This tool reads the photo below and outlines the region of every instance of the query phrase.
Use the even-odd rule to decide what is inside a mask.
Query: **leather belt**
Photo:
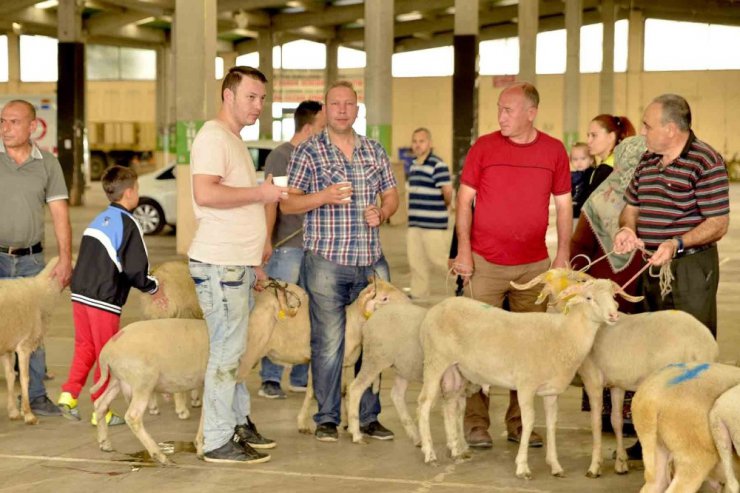
[[[30,247],[24,247],[20,248],[3,246],[0,245],[0,253],[15,256],[25,256],[30,254],[34,254],[41,253],[43,250],[42,244],[40,242]]]
[[[716,243],[711,243],[709,244],[703,245],[696,247],[689,248],[685,249],[681,254],[677,254],[675,258],[682,258],[688,256],[707,250],[716,246]]]

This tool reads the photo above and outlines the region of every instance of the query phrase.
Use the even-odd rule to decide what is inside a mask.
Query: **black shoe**
[[[364,426],[360,426],[360,430],[364,435],[374,439],[383,440],[392,440],[394,437],[394,433],[386,428],[380,423],[376,420],[371,422]]]
[[[62,410],[50,400],[47,395],[44,395],[30,400],[30,404],[31,410],[34,414],[42,416],[62,416]],[[17,401],[19,408],[21,404],[21,397],[18,395]]]
[[[237,425],[235,429],[235,435],[238,437],[242,444],[246,443],[253,448],[258,449],[270,449],[276,447],[276,442],[268,438],[262,436],[257,430],[255,424],[247,417],[247,424]]]
[[[322,423],[317,426],[315,433],[315,438],[320,441],[329,442],[335,442],[338,440],[338,436],[337,425],[333,423]]]
[[[209,452],[205,452],[204,459],[207,462],[222,463],[234,463],[253,464],[266,462],[270,460],[271,456],[257,451],[248,445],[240,442],[240,438],[235,434],[232,439],[228,441],[222,446]]]

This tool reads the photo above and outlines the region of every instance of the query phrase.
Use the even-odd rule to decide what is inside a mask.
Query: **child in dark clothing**
[[[126,302],[131,286],[150,294],[158,304],[165,304],[166,300],[157,280],[149,274],[149,261],[141,230],[131,212],[137,205],[139,201],[137,175],[131,168],[114,166],[105,170],[101,181],[107,197],[111,202],[108,208],[97,216],[84,231],[76,264],[72,277],[71,285],[75,331],[75,350],[67,381],[62,386],[62,391],[58,403],[64,416],[70,419],[80,420],[77,400],[92,368],[96,363],[103,346],[119,331],[121,309]],[[123,418],[109,411],[105,421],[110,425],[124,424]],[[104,387],[91,397],[93,401],[105,391]],[[96,367],[94,381],[100,379],[100,369]]]
[[[590,176],[594,169],[593,166],[594,162],[593,157],[589,155],[587,143],[578,142],[572,146],[570,155],[571,169],[571,188],[573,207],[573,217],[577,219],[580,215],[581,208],[587,197],[586,192]]]

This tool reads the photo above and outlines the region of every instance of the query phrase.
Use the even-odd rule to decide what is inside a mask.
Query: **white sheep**
[[[555,440],[557,413],[557,396],[567,388],[591,347],[599,327],[604,323],[613,324],[619,318],[614,293],[626,295],[608,280],[595,280],[570,287],[561,293],[562,297],[570,296],[565,314],[539,313],[511,313],[468,298],[448,298],[430,309],[422,324],[421,333],[424,356],[424,382],[419,398],[419,428],[425,462],[436,462],[429,424],[429,414],[435,399],[442,393],[447,443],[454,460],[467,458],[469,453],[462,429],[464,406],[464,379],[478,385],[492,385],[517,390],[522,417],[522,436],[516,460],[516,477],[531,478],[527,457],[528,445],[534,422],[534,395],[542,396],[545,404],[547,431],[547,446],[546,459],[553,475],[561,477],[564,473],[558,461]]]
[[[722,394],[715,402],[709,414],[710,428],[721,463],[721,476],[725,485],[725,493],[740,493],[740,486],[734,472],[734,466],[737,461],[736,455],[740,448],[740,385],[736,385]]]
[[[698,491],[704,481],[708,479],[716,486],[722,477],[722,469],[717,467],[720,460],[712,427],[717,426],[717,436],[724,447],[730,446],[719,425],[722,416],[729,408],[736,417],[738,408],[730,403],[730,395],[727,400],[721,398],[726,392],[740,385],[740,368],[723,364],[707,363],[675,364],[651,374],[639,387],[632,401],[633,422],[642,445],[645,483],[640,493],[686,493]],[[737,492],[737,483],[732,474],[724,492]],[[669,474],[671,462],[673,466],[673,477]],[[731,453],[725,447],[725,458]],[[714,423],[709,425],[713,415]]]
[[[611,422],[616,436],[617,446],[615,470],[618,474],[628,473],[628,459],[623,440],[623,422],[622,411],[625,391],[635,391],[643,380],[655,371],[673,363],[687,363],[701,361],[715,361],[719,353],[718,345],[707,328],[692,315],[676,310],[665,310],[651,313],[631,314],[621,314],[618,322],[597,333],[592,349],[578,370],[591,404],[592,444],[592,459],[586,476],[593,478],[600,477],[603,458],[602,449],[602,424],[603,388],[610,388],[612,405]],[[549,295],[555,299],[562,290],[576,282],[583,282],[585,274],[565,269],[553,269],[536,278],[526,285],[514,285],[518,288],[528,288],[540,282],[545,284],[539,302]]]
[[[20,377],[21,397],[21,412],[26,424],[37,424],[38,420],[30,408],[28,389],[29,381],[29,360],[31,353],[41,345],[48,328],[48,320],[62,292],[62,288],[59,283],[51,274],[59,259],[55,257],[49,261],[41,272],[33,277],[6,279],[0,280],[0,358],[4,367],[8,394],[7,410],[10,420],[19,420],[21,415],[17,408],[14,397],[15,373],[13,369],[13,352],[17,352]]]
[[[423,382],[423,352],[419,332],[420,326],[428,310],[418,306],[402,303],[389,305],[375,312],[362,327],[362,351],[363,357],[361,369],[350,386],[347,401],[349,429],[355,443],[363,443],[359,420],[360,400],[365,389],[378,378],[384,369],[393,367],[397,373],[391,392],[391,398],[407,434],[415,444],[419,443],[418,430],[408,411],[405,400],[405,393],[409,382]]]
[[[104,347],[99,357],[101,376],[90,392],[96,393],[110,377],[107,389],[96,400],[94,405],[98,426],[98,442],[101,450],[112,451],[112,446],[108,436],[108,427],[104,416],[114,398],[122,390],[129,403],[125,418],[128,425],[153,458],[165,465],[169,461],[143,427],[143,415],[153,392],[185,392],[203,385],[209,352],[208,330],[204,320],[170,318],[141,321],[130,324],[113,337]],[[247,346],[258,346],[262,339],[270,340],[269,334],[274,330],[279,318],[295,315],[298,308],[286,295],[287,290],[266,290],[256,296],[254,308],[250,314]],[[202,456],[202,440],[196,439],[199,456]],[[296,292],[305,293],[296,286],[290,285],[288,289]],[[202,438],[202,420],[198,438]],[[240,367],[240,375],[246,374]]]

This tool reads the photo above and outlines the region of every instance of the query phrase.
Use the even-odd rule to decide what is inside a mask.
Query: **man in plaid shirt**
[[[304,251],[303,276],[310,299],[311,335],[311,367],[318,408],[313,420],[317,423],[316,438],[321,441],[338,441],[337,426],[340,422],[341,378],[346,317],[344,308],[353,302],[373,274],[390,280],[389,268],[381,249],[379,226],[397,210],[399,200],[396,181],[391,171],[388,155],[379,143],[356,134],[352,128],[358,113],[357,95],[351,83],[339,80],[327,89],[325,107],[328,126],[323,132],[305,141],[294,150],[288,169],[290,196],[280,204],[282,213],[305,213],[303,247]],[[380,404],[377,396],[368,389],[361,399],[360,420],[362,432],[369,437],[385,440],[392,439],[394,434],[379,423]]]

